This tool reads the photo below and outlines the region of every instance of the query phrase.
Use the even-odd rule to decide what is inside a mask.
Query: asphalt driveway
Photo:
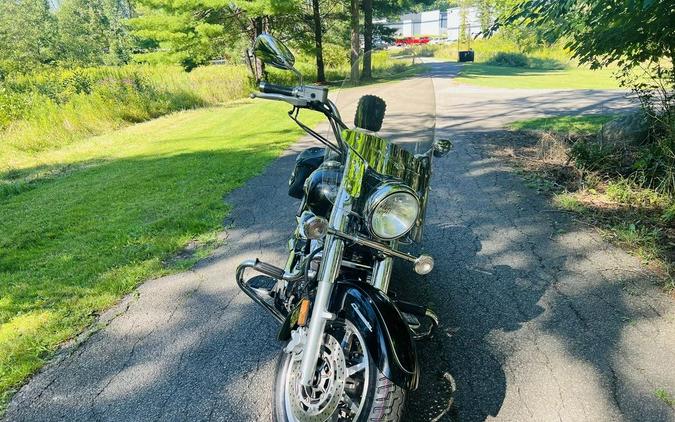
[[[511,168],[487,154],[491,131],[498,130],[507,122],[534,116],[618,110],[630,105],[621,92],[489,89],[458,85],[451,79],[457,69],[453,64],[431,63],[437,95],[437,131],[454,139],[455,148],[446,158],[436,160],[423,249],[436,257],[437,267],[428,277],[415,276],[406,265],[399,266],[393,288],[403,297],[432,305],[442,318],[442,331],[419,348],[424,384],[410,397],[409,421],[433,420],[447,405],[447,383],[439,376],[447,371],[455,377],[458,389],[454,411],[443,415],[440,420],[577,421],[675,421],[674,411],[654,395],[658,388],[675,394],[675,307],[671,298],[660,292],[638,260],[603,241],[595,231],[552,209],[547,200],[528,188]],[[275,359],[281,345],[275,341],[276,323],[237,289],[233,272],[240,261],[254,256],[278,264],[284,263],[284,244],[292,228],[297,203],[286,195],[286,181],[296,153],[311,144],[305,138],[258,176],[225,199],[234,206],[224,234],[225,246],[190,271],[148,282],[101,319],[102,328],[64,351],[16,395],[4,417],[10,421],[171,420],[208,420],[251,421],[270,420],[271,386]]]

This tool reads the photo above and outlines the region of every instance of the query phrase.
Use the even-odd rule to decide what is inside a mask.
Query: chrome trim
[[[282,279],[283,270],[257,260],[245,260],[237,267],[236,274],[236,280],[239,287],[243,291],[256,303],[260,305],[269,312],[279,323],[283,323],[286,317],[278,309],[261,297],[255,289],[249,286],[248,282],[244,282],[244,274],[247,268],[251,268],[268,276],[277,279]]]
[[[387,257],[382,260],[376,261],[373,270],[372,285],[376,288],[385,293],[387,293],[393,270],[393,266],[394,262],[392,257]]]
[[[376,188],[366,202],[364,208],[364,216],[369,233],[379,239],[387,241],[397,239],[406,235],[414,228],[418,220],[421,208],[420,200],[416,193],[411,188],[404,184],[395,182],[385,182]],[[399,235],[391,238],[382,238],[377,235],[372,228],[372,217],[374,212],[380,204],[390,196],[390,195],[397,193],[407,193],[414,197],[417,204],[417,215],[408,229]]]
[[[402,259],[414,263],[418,258],[418,257],[393,249],[386,245],[360,236],[329,228],[329,234],[358,244],[364,246],[377,250],[383,253],[383,254]]]
[[[344,250],[344,241],[336,236],[329,234],[325,237],[323,256],[319,270],[317,291],[309,324],[307,342],[301,358],[301,384],[307,387],[311,383],[321,348],[326,323],[332,316],[328,311],[328,306],[334,283],[339,271]],[[353,200],[346,190],[343,182],[339,188],[329,221],[329,229],[340,233],[346,229]],[[349,168],[350,154],[348,155],[345,167],[345,174]]]
[[[351,261],[343,259],[341,263],[342,266],[344,267],[361,270],[372,270],[372,267],[367,265],[358,263]]]
[[[373,329],[371,325],[362,313],[356,303],[351,303],[351,306],[357,314],[362,321],[363,323],[368,329],[371,333]]]

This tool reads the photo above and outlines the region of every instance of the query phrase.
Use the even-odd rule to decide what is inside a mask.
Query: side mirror
[[[433,156],[436,157],[441,157],[447,154],[453,147],[453,145],[451,141],[446,139],[441,139],[434,143],[433,150]]]
[[[284,70],[294,70],[295,57],[292,53],[286,46],[271,35],[266,33],[263,33],[257,37],[254,45],[254,55],[266,64]]]

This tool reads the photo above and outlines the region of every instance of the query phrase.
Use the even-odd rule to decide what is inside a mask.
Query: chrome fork
[[[334,284],[340,268],[344,249],[344,241],[329,233],[325,239],[323,255],[318,276],[318,287],[309,325],[306,342],[303,352],[301,363],[301,384],[308,387],[311,383],[320,351],[324,332],[327,321],[335,319],[335,315],[328,311],[329,302]],[[352,199],[344,186],[350,161],[348,156],[342,183],[338,191],[329,221],[329,228],[339,232],[344,232],[347,227],[349,213],[351,212]]]

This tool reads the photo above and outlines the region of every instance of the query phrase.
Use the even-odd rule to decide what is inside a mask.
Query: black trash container
[[[473,62],[474,60],[474,51],[472,50],[467,50],[465,51],[459,51],[459,62]]]

